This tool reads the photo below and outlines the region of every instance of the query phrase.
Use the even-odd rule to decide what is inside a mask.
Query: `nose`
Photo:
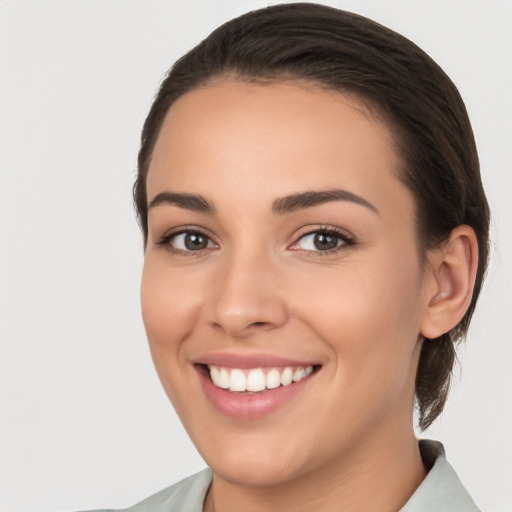
[[[214,328],[222,330],[231,337],[242,338],[248,337],[256,333],[277,328],[285,323],[288,315],[279,281],[279,273],[269,259],[259,254],[234,256],[224,261],[216,276],[208,308],[208,320]]]

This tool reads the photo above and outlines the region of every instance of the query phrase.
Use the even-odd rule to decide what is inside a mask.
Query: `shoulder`
[[[206,469],[181,481],[147,498],[133,506],[123,510],[123,512],[202,512],[204,500],[212,479],[212,475],[210,469]],[[116,512],[111,509],[109,510],[99,510],[94,512]]]
[[[478,508],[463,485],[453,468],[446,460],[443,445],[437,441],[420,440],[420,450],[426,466],[432,466],[425,479],[400,512],[430,512],[434,510],[438,512],[480,512]]]

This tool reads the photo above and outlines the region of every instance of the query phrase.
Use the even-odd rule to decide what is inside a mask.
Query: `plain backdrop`
[[[138,292],[143,253],[130,197],[141,126],[161,78],[172,62],[221,23],[246,11],[272,3],[254,0],[44,0],[0,0],[0,407],[0,509],[4,512],[40,512],[128,506],[204,466],[162,391],[151,362],[140,313]],[[477,503],[486,512],[512,512],[512,345],[511,341],[512,237],[512,122],[512,2],[508,0],[339,0],[325,3],[371,17],[414,40],[443,67],[459,87],[472,119],[481,159],[483,178],[493,212],[492,263],[466,346],[459,353],[463,372],[457,371],[445,415],[423,436],[443,440],[449,459]]]

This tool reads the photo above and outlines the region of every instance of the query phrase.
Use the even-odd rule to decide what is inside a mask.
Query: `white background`
[[[1,333],[0,362],[0,509],[5,512],[37,512],[127,506],[197,470],[204,467],[166,399],[152,367],[140,316],[138,290],[142,258],[141,242],[130,199],[140,129],[158,84],[171,63],[221,23],[245,11],[271,3],[262,1],[66,0],[0,0],[0,325]],[[458,86],[466,102],[474,126],[481,159],[483,177],[493,212],[493,261],[466,348],[461,351],[462,376],[457,375],[445,415],[425,436],[443,440],[450,460],[478,504],[487,512],[512,512],[512,345],[511,341],[512,237],[512,127],[512,2],[508,0],[340,0],[325,3],[364,14],[410,37],[437,60]]]

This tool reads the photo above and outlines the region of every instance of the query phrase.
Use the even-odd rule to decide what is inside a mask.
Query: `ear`
[[[439,248],[429,252],[425,280],[425,306],[420,328],[421,334],[428,339],[436,338],[449,331],[458,324],[466,312],[471,302],[478,264],[478,244],[474,230],[466,225],[461,225],[453,230],[448,240]]]

